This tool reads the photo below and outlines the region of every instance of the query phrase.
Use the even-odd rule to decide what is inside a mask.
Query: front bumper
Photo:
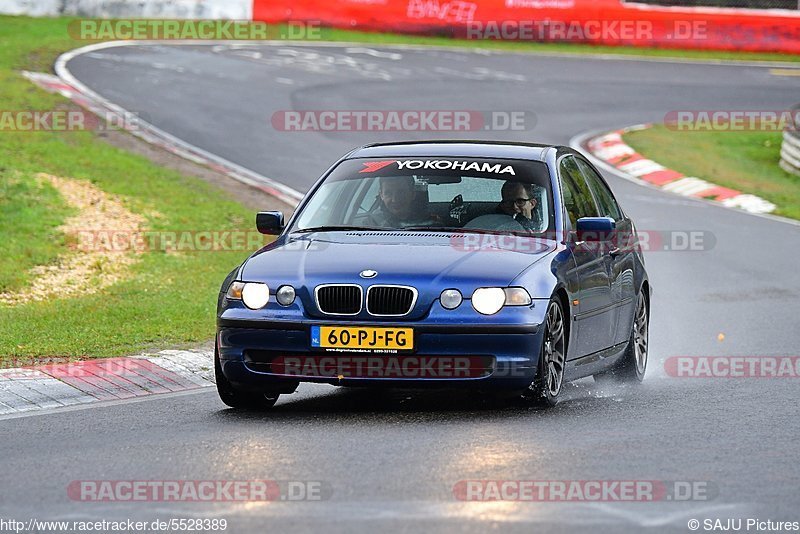
[[[217,343],[222,372],[227,379],[238,387],[251,390],[291,390],[290,385],[299,382],[311,382],[350,386],[419,387],[467,387],[479,389],[522,389],[530,384],[536,372],[543,332],[539,318],[547,306],[533,304],[530,308],[518,309],[490,323],[485,319],[478,321],[442,321],[428,316],[424,322],[357,322],[336,320],[296,319],[246,319],[247,312],[240,309],[226,310],[218,319]],[[408,354],[370,354],[343,352],[325,352],[311,348],[311,327],[322,325],[334,325],[414,328],[415,351]],[[328,362],[377,361],[399,363],[400,373],[318,373],[297,367],[288,373],[286,365],[275,365],[276,361],[287,362],[292,358],[305,361],[326,358]],[[469,372],[422,374],[408,371],[421,361],[448,360],[469,362]]]

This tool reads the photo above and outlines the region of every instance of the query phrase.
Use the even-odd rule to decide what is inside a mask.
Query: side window
[[[601,216],[613,218],[615,221],[619,221],[623,218],[619,206],[608,188],[602,180],[592,168],[585,162],[578,159],[577,163],[586,179],[590,188],[598,203]]]
[[[561,178],[563,202],[573,229],[578,219],[584,217],[594,217],[598,216],[598,211],[585,180],[578,167],[575,158],[571,156],[566,156],[561,162],[559,166],[559,173]]]

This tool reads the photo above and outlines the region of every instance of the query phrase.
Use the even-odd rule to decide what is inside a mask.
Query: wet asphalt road
[[[548,412],[505,406],[460,393],[343,390],[325,386],[303,386],[264,416],[226,410],[211,391],[2,421],[5,468],[0,476],[0,516],[18,518],[227,518],[232,532],[298,529],[414,531],[433,528],[449,531],[639,532],[644,527],[686,533],[688,519],[749,518],[798,521],[798,379],[680,379],[667,377],[662,363],[670,356],[796,356],[800,309],[799,228],[671,195],[608,176],[614,191],[643,231],[705,231],[714,245],[702,251],[653,251],[646,256],[654,289],[650,365],[644,385],[634,390],[602,388],[588,379],[568,387],[563,403]],[[681,109],[784,109],[798,101],[800,83],[796,77],[773,76],[766,67],[568,58],[444,51],[250,45],[246,46],[138,46],[103,50],[77,57],[67,65],[76,77],[103,96],[193,144],[304,191],[334,159],[359,143],[397,138],[397,134],[281,132],[269,120],[276,111],[295,109],[415,109],[526,110],[536,116],[535,126],[525,131],[448,134],[441,137],[476,137],[563,143],[581,132],[663,119],[665,112]],[[276,479],[321,482],[327,498],[318,502],[232,503],[84,503],[72,501],[65,490],[72,480]],[[454,484],[468,479],[701,481],[714,491],[708,500],[613,503],[460,502],[453,495]],[[428,132],[402,135],[403,139],[433,137]]]

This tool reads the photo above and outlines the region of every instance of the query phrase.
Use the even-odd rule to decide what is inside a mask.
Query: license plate
[[[392,353],[409,351],[413,350],[413,328],[364,327],[312,326],[311,335],[311,346],[317,348],[339,350],[351,350],[363,352],[385,352]]]

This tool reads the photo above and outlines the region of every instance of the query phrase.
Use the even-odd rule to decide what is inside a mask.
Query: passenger
[[[537,206],[537,201],[532,192],[533,186],[519,182],[511,181],[506,181],[503,185],[501,191],[502,200],[498,205],[495,212],[499,214],[505,214],[512,217],[528,231],[533,232],[537,232],[541,231],[541,226],[538,215],[534,211]]]
[[[373,210],[368,219],[368,224],[372,226],[387,227],[398,227],[433,223],[432,218],[428,211],[427,206],[421,205],[416,194],[414,176],[405,177],[380,177],[380,201],[377,207]]]

